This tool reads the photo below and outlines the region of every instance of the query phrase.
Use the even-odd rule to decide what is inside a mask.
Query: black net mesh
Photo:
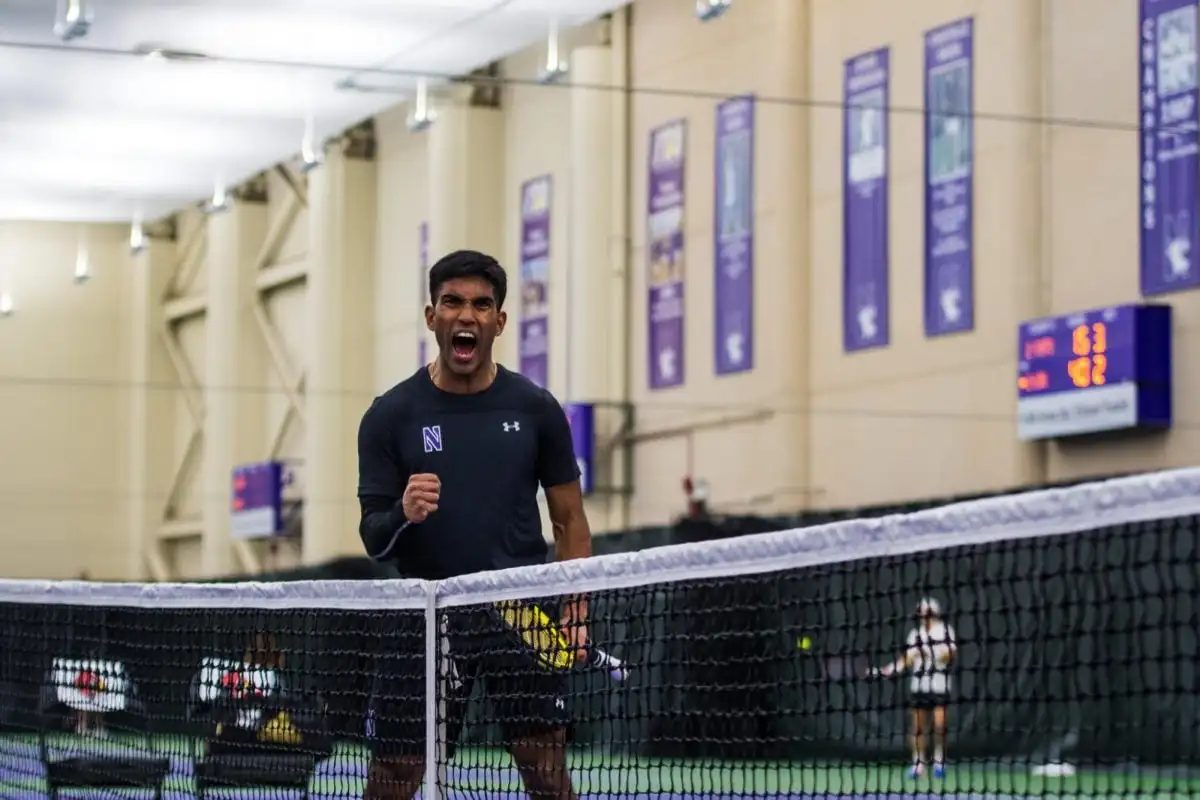
[[[708,579],[591,593],[590,639],[626,661],[626,678],[618,682],[603,668],[550,669],[483,604],[462,609],[473,621],[468,636],[450,640],[442,675],[468,673],[481,679],[455,684],[473,698],[462,721],[445,705],[443,779],[448,796],[504,797],[562,789],[554,730],[566,727],[571,737],[564,757],[573,786],[581,795],[635,797],[762,797],[1069,796],[1177,797],[1200,793],[1200,687],[1197,681],[1197,521],[1187,517],[1071,535],[981,544],[747,576]],[[913,696],[910,674],[873,678],[869,667],[888,665],[905,652],[920,600],[935,598],[958,643],[944,697]],[[911,740],[914,705],[921,705],[924,758],[914,778]],[[550,771],[542,775],[518,769],[510,751]],[[945,718],[943,758],[938,760],[935,713]],[[535,602],[552,609],[555,598]],[[458,697],[446,682],[445,698]]]
[[[439,792],[452,798],[562,797],[565,772],[579,796],[625,798],[743,797],[1175,797],[1200,795],[1200,688],[1197,682],[1197,523],[1191,516],[1056,537],[1018,539],[750,575],[647,585],[587,593],[590,643],[625,663],[572,665],[556,628],[576,596],[541,597],[520,603],[524,617],[489,602],[440,610],[438,658],[427,662],[424,611],[224,608],[101,607],[61,603],[0,603],[0,797],[43,797],[58,785],[71,797],[134,796],[102,784],[152,787],[160,778],[166,797],[223,796],[406,797],[424,781],[426,663],[436,663]],[[957,637],[945,707],[944,774],[936,770],[933,710],[923,710],[925,769],[915,778],[909,741],[914,701],[907,676],[872,678],[868,671],[901,656],[922,598],[936,599]],[[384,759],[372,772],[374,795],[366,794],[372,752]]]

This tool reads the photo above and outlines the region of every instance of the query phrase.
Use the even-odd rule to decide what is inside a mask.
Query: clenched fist
[[[406,518],[409,522],[418,523],[425,521],[429,514],[437,510],[440,493],[440,480],[435,474],[413,474],[409,479],[402,496],[402,507]]]

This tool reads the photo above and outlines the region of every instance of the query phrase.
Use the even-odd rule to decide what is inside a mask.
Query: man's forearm
[[[360,535],[367,553],[375,560],[387,560],[394,557],[397,543],[404,530],[411,525],[405,517],[402,506],[397,502],[394,507],[386,510],[364,511],[360,523]]]
[[[582,514],[571,518],[561,523],[557,522],[552,523],[555,543],[555,554],[557,560],[562,561],[590,557],[592,553],[591,533],[586,517]]]

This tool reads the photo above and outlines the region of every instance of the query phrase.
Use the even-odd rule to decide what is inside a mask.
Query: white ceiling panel
[[[140,214],[150,219],[206,197],[218,179],[238,180],[296,153],[308,118],[319,136],[331,135],[400,101],[420,73],[434,77],[463,74],[543,39],[552,20],[565,27],[581,24],[623,4],[612,0],[90,0],[96,13],[88,36],[70,43],[61,43],[53,33],[56,0],[5,0],[0,5],[0,218],[126,221]],[[149,47],[208,56],[196,61],[169,61],[139,56]],[[347,90],[346,82],[389,86],[388,94]]]

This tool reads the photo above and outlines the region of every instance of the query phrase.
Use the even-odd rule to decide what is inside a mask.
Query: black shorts
[[[457,610],[448,612],[441,621],[450,648],[439,669],[439,687],[444,687],[445,695],[438,697],[440,724],[444,725],[445,758],[452,756],[462,732],[471,694],[477,681],[490,702],[490,714],[484,722],[498,725],[506,742],[556,730],[570,731],[571,718],[567,704],[570,680],[565,672],[545,668],[518,635],[501,623],[497,615],[477,610]],[[401,632],[394,640],[405,645],[383,655],[377,660],[366,730],[373,755],[380,757],[425,755],[426,662],[424,649],[410,646],[424,640],[424,619],[410,618],[401,624],[415,629]]]
[[[910,706],[915,709],[932,709],[948,705],[950,696],[946,693],[918,692],[910,692]]]

